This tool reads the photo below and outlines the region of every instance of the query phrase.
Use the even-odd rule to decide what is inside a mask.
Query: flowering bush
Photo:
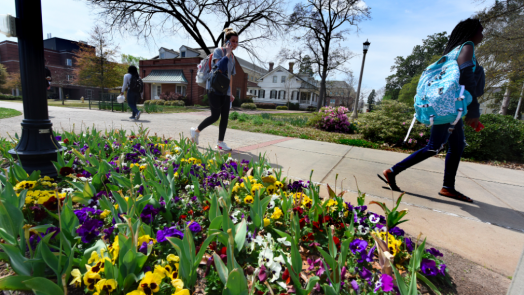
[[[342,106],[336,107],[329,106],[321,108],[314,118],[312,118],[310,124],[316,128],[321,129],[326,131],[344,133],[354,133],[356,127],[350,122],[348,117],[346,113],[350,110]]]
[[[398,225],[405,221],[406,210],[397,211],[399,205],[391,210],[381,203],[371,202],[384,210],[385,216],[369,211],[361,194],[356,205],[344,201],[343,192],[338,195],[328,187],[329,197],[322,200],[319,195],[320,188],[309,181],[292,181],[283,177],[281,171],[273,169],[263,157],[255,161],[239,161],[216,152],[200,152],[194,144],[183,138],[178,141],[148,135],[147,130],[129,134],[120,130],[105,132],[90,130],[82,134],[64,133],[56,137],[67,150],[54,163],[58,173],[57,178],[41,177],[37,171],[28,176],[20,166],[13,163],[0,179],[0,235],[2,239],[0,259],[7,261],[16,274],[0,279],[2,289],[34,290],[40,294],[63,294],[69,288],[79,288],[88,294],[164,295],[212,294],[339,294],[413,294],[413,284],[407,286],[404,280],[413,281],[419,280],[431,287],[435,281],[449,279],[439,251],[425,248],[407,237]]]
[[[185,96],[179,93],[173,92],[168,92],[170,93],[164,92],[166,93],[161,93],[160,98],[161,100],[170,101],[177,100],[181,100],[185,99]]]

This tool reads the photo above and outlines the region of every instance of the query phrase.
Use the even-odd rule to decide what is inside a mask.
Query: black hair
[[[480,20],[476,19],[469,18],[460,22],[459,22],[453,30],[449,39],[446,47],[444,51],[443,56],[447,54],[458,46],[464,43],[472,38],[477,32],[481,25]]]
[[[128,67],[128,73],[129,73],[133,76],[139,76],[138,71],[136,67],[137,66],[132,65]]]

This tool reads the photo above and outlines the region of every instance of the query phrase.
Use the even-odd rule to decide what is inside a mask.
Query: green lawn
[[[23,114],[19,111],[13,109],[5,108],[1,108],[0,106],[0,119],[8,118],[18,116]]]
[[[88,108],[90,103],[86,100],[83,104],[80,100],[66,100],[63,105],[61,101],[48,100],[48,106],[66,107],[83,108]],[[22,103],[22,100],[1,100],[4,101],[9,102]],[[92,108],[98,108],[98,104],[92,104]]]
[[[236,119],[234,119],[236,115],[231,116],[231,112],[228,128],[261,133],[290,137],[337,143],[341,143],[341,140],[360,138],[359,134],[344,134],[324,131],[307,126],[307,120],[314,115],[310,113],[293,113],[249,115],[240,113]],[[214,124],[219,124],[219,121]]]

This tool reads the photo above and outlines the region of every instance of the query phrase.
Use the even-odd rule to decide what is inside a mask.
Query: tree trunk
[[[511,93],[509,85],[508,85],[506,89],[499,114],[506,115],[507,115],[507,111],[509,106],[510,99],[510,95]]]
[[[519,111],[520,113],[520,108],[522,104],[522,101],[524,93],[524,84],[523,84],[520,95],[519,100],[516,111],[514,117],[514,119],[518,119]]]
[[[317,105],[317,112],[323,106],[323,102],[325,98],[326,79],[327,73],[327,62],[324,63],[321,79],[321,82],[319,94],[319,99]]]

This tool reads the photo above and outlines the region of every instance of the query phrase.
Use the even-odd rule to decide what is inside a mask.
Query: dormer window
[[[186,57],[186,51],[181,51],[181,57]]]
[[[164,52],[160,52],[160,59],[164,59],[165,53]]]

